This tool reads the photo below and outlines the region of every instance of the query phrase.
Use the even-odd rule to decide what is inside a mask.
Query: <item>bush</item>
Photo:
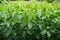
[[[55,1],[56,0],[45,0],[49,3],[51,3]]]
[[[55,3],[57,4],[53,3],[49,3],[39,2],[41,3],[35,2],[10,2],[6,4],[5,3],[1,3],[0,6],[0,40],[47,40],[45,39],[50,40],[60,40],[60,8],[58,4],[60,3]]]

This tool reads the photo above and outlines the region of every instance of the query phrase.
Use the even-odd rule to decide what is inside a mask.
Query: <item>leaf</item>
[[[30,21],[28,24],[28,28],[31,29],[32,27],[32,23]]]
[[[43,35],[44,35],[48,32],[45,30],[44,30],[40,33]]]
[[[47,36],[50,37],[51,36],[50,32],[47,31]]]

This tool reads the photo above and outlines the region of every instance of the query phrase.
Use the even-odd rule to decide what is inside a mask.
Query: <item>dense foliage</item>
[[[40,2],[45,1],[49,3],[51,3],[55,1],[56,1],[56,2],[60,0],[0,0],[0,2],[5,1],[39,1]]]
[[[49,3],[51,3],[56,0],[45,0]]]
[[[6,2],[5,3],[1,3],[0,6],[0,40],[60,40],[60,3],[51,3],[39,2],[41,3],[35,2],[8,2],[10,3]]]
[[[57,1],[55,0],[0,0],[1,1],[49,1],[47,2]]]

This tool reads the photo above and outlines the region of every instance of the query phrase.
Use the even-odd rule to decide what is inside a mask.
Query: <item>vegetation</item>
[[[1,1],[46,1],[50,3],[54,1],[57,1],[55,0],[0,0]]]
[[[49,3],[51,3],[56,0],[45,0]]]
[[[33,1],[27,2],[23,1],[19,2],[15,1],[16,2],[4,2],[0,3],[0,40],[60,40],[60,4],[59,6],[60,3],[54,3],[40,2],[31,2]]]

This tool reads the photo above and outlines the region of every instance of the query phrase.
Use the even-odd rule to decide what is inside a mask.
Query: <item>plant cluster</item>
[[[11,2],[7,3],[1,3],[0,6],[0,40],[60,40],[60,5],[57,5],[60,3],[51,3],[39,2],[41,3],[35,2]]]
[[[52,1],[57,1],[55,0],[0,0],[1,1],[46,1],[50,3],[54,2]]]

